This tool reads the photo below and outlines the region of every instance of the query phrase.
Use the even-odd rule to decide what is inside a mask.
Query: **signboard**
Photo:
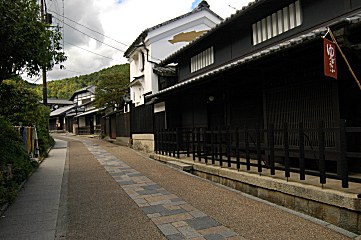
[[[336,52],[336,48],[335,44],[331,41],[327,39],[324,39],[324,72],[325,76],[331,77],[335,79],[337,79],[337,71]]]

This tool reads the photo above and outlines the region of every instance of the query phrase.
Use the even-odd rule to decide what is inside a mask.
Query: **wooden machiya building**
[[[160,92],[146,96],[147,102],[152,102],[157,106],[164,106],[164,111],[156,113],[155,119],[163,124],[163,129],[192,129],[187,137],[181,136],[181,150],[189,148],[207,159],[221,159],[222,153],[226,156],[233,151],[232,159],[239,150],[254,159],[261,156],[263,162],[271,159],[271,168],[275,161],[285,161],[286,167],[293,167],[292,158],[303,158],[307,160],[296,164],[312,164],[324,170],[343,172],[347,171],[347,167],[341,159],[349,159],[348,167],[361,172],[360,156],[361,136],[358,132],[361,125],[361,91],[354,76],[361,76],[361,0],[258,0],[245,7],[197,39],[162,61],[159,67],[165,67],[169,64],[177,65],[176,76],[169,77],[160,75]],[[343,56],[335,44],[331,50],[336,50],[337,79],[325,75],[325,54],[329,65],[330,58],[324,45],[324,37],[332,41],[332,35],[342,50]],[[167,151],[166,139],[172,139],[158,131],[156,151]],[[214,154],[214,148],[222,149],[223,142],[230,142],[230,147],[225,146],[223,152]],[[202,146],[198,147],[190,139],[197,141],[197,134],[201,135],[203,130],[204,136],[199,139]],[[308,159],[325,159],[326,166],[319,166],[323,161],[307,161]],[[223,129],[230,131],[229,137],[222,135]],[[191,132],[200,128],[200,133]],[[237,130],[240,134],[235,135],[233,130]]]

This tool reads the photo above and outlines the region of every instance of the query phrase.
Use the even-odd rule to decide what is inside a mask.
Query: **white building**
[[[206,1],[202,1],[193,11],[147,29],[143,31],[126,51],[124,56],[127,57],[130,63],[130,98],[135,106],[144,105],[144,96],[150,94],[158,93],[158,77],[153,71],[154,67],[161,61],[210,29],[222,21],[222,18],[209,9],[209,5]]]
[[[82,134],[93,134],[98,131],[99,131],[100,127],[100,114],[96,114],[103,109],[96,108],[93,104],[95,100],[95,92],[96,86],[92,85],[75,91],[69,101],[73,101],[75,107],[74,111],[67,113],[67,117],[76,119],[73,123],[72,131],[77,134],[81,135]]]
[[[157,64],[192,41],[220,23],[223,19],[215,13],[211,11],[207,2],[203,0],[197,7],[190,12],[150,28],[144,30],[126,51],[124,56],[128,58],[130,65],[130,98],[131,102],[135,107],[140,106],[145,104],[145,95],[154,94],[158,92],[161,79],[158,80],[158,76],[155,72],[163,71],[167,73],[171,72],[175,73],[175,69],[158,68]],[[137,129],[136,133],[132,133],[133,147],[140,150],[150,151],[154,151],[154,134],[147,130]],[[154,113],[162,115],[165,111],[165,106],[164,102],[159,102],[154,105]],[[138,120],[138,125],[143,125],[139,122],[148,122],[143,118]]]

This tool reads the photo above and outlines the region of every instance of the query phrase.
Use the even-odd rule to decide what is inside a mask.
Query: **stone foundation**
[[[357,194],[352,194],[330,189],[322,189],[321,187],[310,185],[306,183],[292,182],[287,182],[286,180],[263,176],[254,173],[240,172],[236,170],[189,161],[182,161],[185,163],[193,166],[192,174],[235,189],[285,207],[311,216],[322,220],[352,232],[359,234],[361,233],[361,200]],[[150,157],[164,162],[174,160],[174,158],[153,154]]]
[[[147,153],[155,151],[154,150],[154,134],[132,134],[132,148],[136,150],[142,151]]]

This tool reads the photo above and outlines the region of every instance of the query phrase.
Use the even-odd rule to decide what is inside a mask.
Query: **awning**
[[[142,86],[140,85],[142,85],[141,80],[144,79],[144,75],[140,75],[142,76],[134,77],[133,81],[129,84],[130,87],[138,85]]]
[[[97,109],[93,109],[89,111],[79,114],[75,116],[74,117],[74,118],[83,116],[98,112],[99,111],[106,109],[104,108],[95,108]]]
[[[55,110],[50,113],[50,117],[53,117],[65,114],[68,111],[75,107],[75,105],[70,105],[72,106],[67,106],[59,108]]]

